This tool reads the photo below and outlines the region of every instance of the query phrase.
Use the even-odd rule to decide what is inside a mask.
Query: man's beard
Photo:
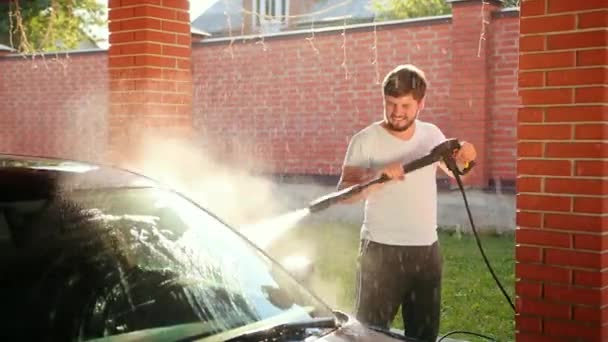
[[[403,132],[409,129],[414,123],[417,120],[418,116],[418,112],[416,112],[415,116],[410,120],[403,126],[398,126],[394,125],[387,117],[386,124],[386,126],[389,130],[397,132]]]
[[[392,131],[399,132],[407,131],[405,130],[409,129],[412,126],[415,120],[411,120],[407,122],[404,126],[396,126],[389,120],[387,120],[386,127]]]

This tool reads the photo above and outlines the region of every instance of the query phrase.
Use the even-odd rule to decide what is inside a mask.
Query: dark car
[[[109,341],[315,341],[384,341],[407,340],[390,332],[363,326],[347,314],[333,310],[298,282],[287,270],[244,237],[212,214],[181,195],[145,177],[123,170],[73,161],[0,155],[0,301],[2,305],[1,340],[42,341],[102,340]]]

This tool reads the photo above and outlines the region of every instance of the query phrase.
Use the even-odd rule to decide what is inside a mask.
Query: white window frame
[[[259,28],[264,32],[271,31],[287,26],[289,21],[288,19],[289,15],[289,6],[290,0],[251,0],[252,16],[252,26],[254,30]]]

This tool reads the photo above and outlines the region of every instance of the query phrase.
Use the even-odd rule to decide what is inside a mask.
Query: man
[[[390,180],[386,183],[374,185],[347,201],[354,202],[365,198],[365,213],[360,235],[360,244],[357,286],[356,316],[362,323],[388,329],[401,305],[406,336],[426,341],[435,341],[438,334],[440,315],[442,263],[437,233],[437,204],[436,171],[438,167],[454,177],[443,163],[439,162],[404,175],[402,165],[429,153],[432,148],[446,139],[441,130],[433,124],[418,119],[419,112],[424,108],[427,81],[423,72],[413,65],[401,65],[389,72],[383,82],[384,110],[384,120],[372,123],[354,135],[349,144],[344,161],[339,185],[340,189],[386,174]],[[461,166],[475,159],[476,151],[472,144],[463,142],[460,149],[454,153],[456,160]]]

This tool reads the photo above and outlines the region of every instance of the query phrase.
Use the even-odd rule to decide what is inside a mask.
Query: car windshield
[[[284,270],[238,234],[216,218],[176,193],[158,188],[112,188],[104,189],[64,191],[50,199],[10,201],[0,202],[0,226],[5,225],[3,236],[2,281],[6,285],[2,298],[10,307],[31,321],[9,320],[5,328],[16,333],[28,330],[27,326],[43,327],[38,336],[86,340],[105,338],[120,341],[135,337],[149,339],[162,336],[164,340],[176,340],[195,335],[212,340],[225,340],[254,329],[262,329],[278,324],[333,316],[332,311],[293,279]]]

